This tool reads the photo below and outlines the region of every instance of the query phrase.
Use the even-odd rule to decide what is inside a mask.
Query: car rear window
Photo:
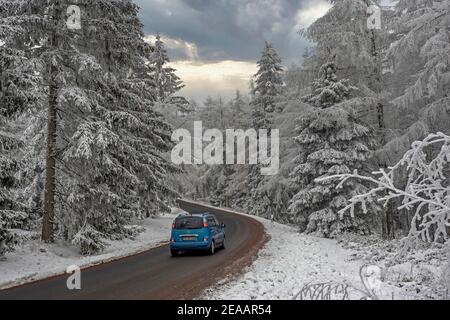
[[[184,217],[180,218],[175,219],[175,229],[199,229],[203,228],[203,218],[199,217]]]

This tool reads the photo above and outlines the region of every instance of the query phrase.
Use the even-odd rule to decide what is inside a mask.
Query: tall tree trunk
[[[46,172],[44,190],[43,217],[41,239],[46,242],[54,242],[54,217],[56,182],[56,160],[57,120],[58,88],[57,76],[59,71],[55,61],[56,57],[53,53],[49,60],[49,81],[48,106],[47,139]],[[63,17],[63,8],[66,0],[61,1],[55,1],[54,8],[52,14],[52,19],[54,23],[52,30],[50,32],[50,38],[49,47],[50,51],[54,51],[59,47],[58,28],[62,27],[60,19]]]
[[[381,49],[377,47],[377,34],[376,30],[370,30],[371,54],[374,59],[375,63],[371,77],[370,86],[372,90],[376,93],[378,100],[376,107],[378,130],[378,141],[381,146],[386,143],[386,131],[384,106],[381,93],[383,88],[382,79],[382,66]],[[387,239],[391,239],[394,233],[393,216],[398,213],[391,202],[390,202],[383,213],[382,218],[382,228],[383,238]],[[388,164],[384,163],[378,163],[380,168],[386,168]],[[373,3],[369,0],[365,0],[365,3],[368,7]]]
[[[382,67],[380,53],[377,48],[376,43],[376,34],[374,30],[372,30],[371,43],[372,41],[372,54],[375,59],[376,64],[374,72],[374,89],[379,98],[377,105],[377,111],[378,127],[380,131],[381,137],[381,143],[384,144],[385,142],[384,136],[385,134],[385,128],[384,109],[384,105],[381,99],[382,84],[381,73],[381,69]]]
[[[381,144],[385,144],[385,128],[384,109],[384,105],[381,100],[382,84],[382,74],[381,49],[377,48],[377,34],[376,30],[370,30],[371,52],[372,57],[375,59],[375,67],[373,71],[371,87],[379,97],[379,100],[376,107],[377,115],[378,126],[380,133],[380,139]],[[365,4],[369,7],[373,4],[370,0],[365,0]]]
[[[54,232],[53,228],[54,218],[55,193],[56,183],[56,140],[57,132],[56,134],[57,124],[57,99],[58,89],[56,81],[56,76],[57,70],[51,61],[49,87],[48,110],[47,146],[46,169],[46,176],[44,196],[43,225],[42,223],[42,241],[51,242],[54,240]]]

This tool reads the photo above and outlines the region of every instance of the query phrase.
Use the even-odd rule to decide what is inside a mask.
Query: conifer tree
[[[245,113],[248,112],[247,105],[248,107],[248,102],[245,101],[244,98],[239,90],[238,91],[237,89],[235,98],[231,101],[232,122],[236,128],[240,128],[241,129],[249,127],[248,118],[248,114]]]
[[[270,132],[273,125],[273,118],[280,96],[283,83],[282,76],[283,69],[281,65],[281,60],[276,51],[270,43],[266,42],[261,59],[257,62],[258,70],[254,77],[251,94],[252,98],[251,104],[252,110],[251,118],[254,130],[266,129]],[[263,192],[264,180],[260,172],[260,165],[251,165],[248,169],[248,175],[246,181],[248,190],[247,197],[247,208],[252,214],[259,215],[266,215],[265,204],[268,200],[265,190]]]
[[[42,102],[42,93],[39,87],[42,82],[42,66],[27,54],[31,49],[27,43],[22,43],[21,47],[10,47],[13,38],[23,33],[23,29],[18,25],[11,18],[21,6],[16,2],[11,1],[0,3],[0,255],[9,250],[21,239],[16,230],[29,228],[35,218],[33,212],[33,206],[27,202],[27,196],[22,192],[27,184],[23,175],[25,161],[23,157],[26,139],[24,135],[30,124],[30,115],[36,112]]]
[[[281,74],[283,70],[281,64],[281,60],[276,51],[270,43],[266,42],[261,59],[257,62],[258,70],[254,77],[253,87],[251,92],[253,99],[251,103],[253,108],[252,111],[253,124],[255,129],[269,129],[271,126],[270,114],[275,111],[277,99],[281,92],[281,87],[283,83]]]
[[[319,67],[329,61],[334,61],[339,67],[338,76],[347,78],[353,83],[357,83],[361,93],[366,102],[357,110],[360,118],[372,126],[380,130],[379,136],[381,142],[385,134],[385,102],[383,98],[384,87],[382,83],[382,52],[387,45],[387,30],[383,22],[380,30],[369,29],[367,9],[372,5],[376,5],[376,1],[368,0],[329,0],[332,6],[327,13],[302,32],[307,38],[317,44],[313,54],[314,68],[317,73]],[[383,17],[388,14],[380,8]]]
[[[299,153],[296,159],[296,166],[292,174],[292,182],[298,186],[298,191],[291,200],[289,210],[303,230],[327,237],[331,237],[343,231],[366,232],[368,229],[361,214],[356,213],[354,218],[346,216],[340,220],[337,212],[346,205],[347,199],[365,189],[364,185],[357,183],[348,183],[341,189],[336,189],[337,184],[335,180],[318,183],[314,182],[316,178],[341,173],[348,173],[363,167],[364,163],[367,159],[373,146],[370,130],[356,120],[355,114],[351,101],[352,96],[356,88],[350,85],[347,80],[338,80],[336,75],[337,67],[332,63],[327,63],[320,68],[320,78],[313,82],[313,93],[303,99],[310,105],[310,109],[298,119],[297,135],[295,139],[299,146]]]
[[[158,33],[149,61],[150,76],[154,79],[157,100],[164,105],[164,107],[172,106],[176,108],[175,112],[188,113],[192,112],[193,108],[189,102],[184,97],[176,95],[184,86],[184,84],[176,74],[176,70],[168,65],[170,60],[163,42],[159,34]]]

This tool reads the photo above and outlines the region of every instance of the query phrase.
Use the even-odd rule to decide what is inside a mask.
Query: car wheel
[[[173,258],[174,257],[178,256],[178,253],[180,253],[176,250],[171,250],[171,254]]]
[[[215,248],[216,250],[215,246],[215,242],[213,241],[212,240],[211,245],[209,249],[209,253],[210,255],[214,255],[215,253]]]
[[[221,247],[223,249],[225,249],[225,238],[224,236],[223,241]]]

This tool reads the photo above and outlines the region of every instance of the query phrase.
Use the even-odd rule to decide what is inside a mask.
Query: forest
[[[306,51],[298,53],[300,64],[285,66],[271,42],[263,44],[257,72],[249,82],[249,94],[237,90],[233,99],[212,95],[204,101],[189,100],[180,94],[184,84],[172,67],[165,45],[158,35],[154,44],[145,41],[138,7],[130,1],[80,0],[77,5],[87,6],[85,27],[76,31],[66,28],[66,1],[28,0],[2,0],[0,4],[0,256],[32,238],[50,242],[58,239],[78,247],[83,255],[97,254],[106,248],[105,239],[120,240],[136,236],[141,231],[131,221],[159,215],[170,210],[179,197],[207,202],[296,227],[299,232],[325,238],[342,239],[391,247],[396,253],[406,255],[420,247],[433,248],[445,261],[450,231],[450,6],[447,0],[399,0],[392,6],[381,7],[381,28],[369,29],[367,11],[372,2],[368,0],[331,0],[332,8],[307,28],[298,30],[298,36],[307,39],[311,45]],[[174,130],[184,128],[193,132],[194,121],[201,121],[204,128],[230,129],[280,129],[280,167],[277,175],[263,176],[259,164],[231,165],[176,165],[170,161]]]
[[[408,235],[418,222],[430,210],[426,204],[418,200],[408,204],[403,195],[385,197],[396,189],[426,199],[433,198],[444,205],[448,200],[449,173],[448,160],[448,136],[450,128],[449,105],[449,18],[448,3],[443,1],[430,4],[426,1],[399,1],[395,7],[384,8],[382,15],[383,28],[379,30],[367,30],[367,1],[334,1],[334,6],[322,17],[305,30],[299,30],[300,36],[305,36],[316,44],[303,54],[304,64],[284,68],[275,48],[267,42],[258,63],[259,70],[252,81],[249,97],[238,92],[232,101],[211,97],[204,102],[205,107],[180,117],[173,113],[168,115],[173,123],[189,123],[191,119],[200,119],[211,128],[279,128],[281,132],[281,173],[271,177],[262,177],[250,166],[225,166],[187,168],[187,181],[195,181],[192,186],[181,182],[178,188],[181,193],[190,193],[192,197],[208,199],[221,205],[243,209],[255,215],[270,218],[273,212],[276,221],[296,224],[303,231],[329,237],[349,231],[367,235],[375,233],[388,240]],[[447,223],[431,240],[443,242],[448,237],[448,214],[442,221]],[[340,179],[316,180],[325,176],[352,175],[356,169],[359,173],[352,179],[348,178],[337,188]],[[342,211],[351,201],[354,205],[351,215]],[[363,209],[358,197],[369,192]],[[413,213],[419,204],[418,217]],[[389,187],[380,184],[389,180]]]

